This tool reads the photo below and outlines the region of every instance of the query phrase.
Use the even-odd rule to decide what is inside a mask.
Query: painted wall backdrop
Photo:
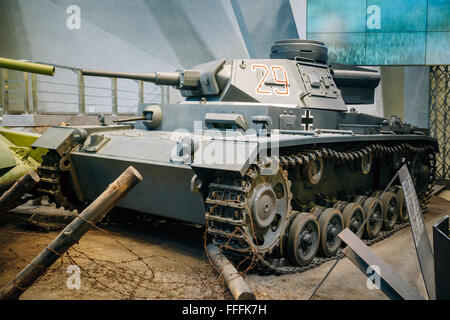
[[[307,12],[307,38],[324,41],[329,47],[330,59],[335,62],[360,65],[434,65],[450,63],[450,0],[353,0],[349,1],[331,0],[309,0]]]
[[[310,38],[324,41],[329,48],[331,61],[360,65],[375,64],[377,58],[381,64],[403,64],[410,58],[418,63],[422,60],[435,61],[448,60],[450,40],[448,36],[449,11],[448,0],[378,0],[353,0],[349,1],[327,0],[103,0],[0,0],[0,56],[18,59],[28,59],[75,67],[137,72],[171,71],[222,58],[269,58],[270,47],[275,40],[286,38]],[[427,93],[415,90],[428,88],[427,67],[417,67],[416,72],[401,72],[406,88],[400,88],[408,99],[408,111],[403,112],[403,98],[395,101],[395,108],[402,110],[398,115],[404,115],[406,120],[420,126],[427,126],[426,117],[422,116],[427,104]],[[64,99],[58,94],[46,93],[41,99],[45,101],[58,101],[58,103],[41,103],[39,108],[46,112],[77,112],[76,86],[57,89],[69,93]],[[111,110],[111,99],[87,97],[87,113],[107,112]],[[383,116],[383,83],[376,90],[376,104],[357,107],[362,112]],[[119,96],[119,111],[130,112],[136,109],[135,95]],[[72,71],[59,70],[53,81],[76,83],[76,76]],[[86,86],[111,87],[108,79],[86,78]],[[151,102],[160,92],[158,87],[146,86],[145,102]],[[119,87],[133,91],[137,90],[135,81],[120,80]],[[403,45],[393,46],[389,37],[401,37]],[[90,89],[86,93],[92,95],[104,95],[104,91]],[[422,49],[427,47],[440,49],[428,51],[425,57]],[[39,88],[50,92],[45,83],[40,83]],[[424,23],[423,13],[425,4],[428,14]],[[426,37],[414,35],[426,32]],[[386,43],[386,47],[380,47],[380,43]]]
[[[18,59],[27,59],[74,67],[136,72],[171,71],[222,58],[268,58],[271,44],[279,38],[299,38],[289,0],[134,0],[0,0],[0,56]],[[45,101],[57,101],[61,103],[41,103],[39,108],[47,112],[77,112],[76,87],[63,87],[68,96],[48,94],[41,99]],[[89,98],[87,112],[106,112],[110,110],[111,99]],[[76,83],[74,72],[59,70],[54,81]],[[134,109],[132,98],[124,97],[119,102],[119,111],[126,112]],[[91,78],[86,79],[86,85],[92,87],[110,86],[106,79]],[[135,82],[119,80],[121,89],[137,90]],[[159,88],[147,86],[146,102],[159,93]],[[89,95],[105,95],[104,91],[90,89]],[[40,89],[51,91],[44,83],[39,83]],[[174,100],[181,99],[177,92],[171,91]]]
[[[16,58],[25,58],[75,66],[106,68],[135,71],[166,69],[172,70],[182,67],[187,67],[220,58],[269,57],[270,45],[279,38],[298,38],[298,33],[288,0],[177,0],[110,0],[106,1],[78,0],[0,0],[0,55]]]

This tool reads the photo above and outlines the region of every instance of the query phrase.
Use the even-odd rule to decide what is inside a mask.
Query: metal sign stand
[[[413,183],[406,164],[405,163],[398,172],[399,177],[405,197],[405,201],[409,217],[411,229],[417,254],[422,274],[428,295],[430,300],[436,300],[434,266],[434,257],[430,241],[427,234],[422,212]]]

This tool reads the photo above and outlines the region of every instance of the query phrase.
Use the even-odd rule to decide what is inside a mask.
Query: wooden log
[[[255,296],[242,277],[238,272],[233,265],[220,251],[218,247],[210,243],[207,247],[208,255],[211,259],[214,265],[215,265],[227,284],[233,296],[237,300],[255,300]]]
[[[14,185],[1,196],[0,201],[0,216],[6,213],[14,207],[21,197],[33,188],[40,180],[39,176],[35,171],[30,170],[30,171],[16,181]]]
[[[69,249],[83,237],[93,226],[97,222],[121,199],[138,183],[143,179],[137,170],[130,166],[127,170],[123,173],[96,199],[78,216],[57,236],[53,242],[34,258],[22,271],[18,273],[14,279],[7,284],[0,294],[0,300],[16,300],[39,278]]]

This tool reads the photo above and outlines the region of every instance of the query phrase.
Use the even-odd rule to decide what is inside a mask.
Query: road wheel
[[[336,254],[340,247],[341,241],[338,235],[344,228],[344,224],[342,215],[339,210],[332,208],[328,208],[321,213],[319,218],[319,222],[321,239],[320,243],[319,250],[320,255],[326,257],[330,257]]]
[[[293,264],[301,266],[306,266],[312,261],[318,250],[320,239],[319,225],[314,215],[304,212],[295,216],[289,228],[287,243],[288,257]]]
[[[376,238],[381,230],[383,223],[383,212],[381,202],[377,198],[373,197],[369,197],[363,204],[364,213],[366,218],[370,215],[370,217],[367,222],[365,228],[364,233],[364,237],[370,239]]]
[[[402,188],[398,188],[397,192],[396,193],[398,201],[399,221],[403,222],[407,222],[409,219],[409,217],[406,206],[404,194]]]
[[[383,211],[383,229],[386,230],[392,230],[397,220],[399,215],[399,211],[398,200],[396,194],[392,192],[386,192],[380,199],[382,205]]]
[[[364,210],[360,204],[354,203],[348,203],[345,207],[342,213],[344,220],[344,227],[348,227],[354,234],[361,238],[365,228],[361,228],[364,222],[365,217]]]

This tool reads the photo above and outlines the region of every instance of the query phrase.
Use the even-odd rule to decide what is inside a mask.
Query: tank
[[[435,154],[438,150],[437,140],[428,136],[427,130],[413,127],[394,116],[387,118],[356,112],[352,105],[374,103],[374,91],[380,81],[380,73],[368,69],[328,63],[327,47],[321,42],[294,39],[277,41],[271,48],[270,59],[239,59],[214,61],[183,70],[142,74],[119,73],[83,69],[83,75],[134,79],[172,86],[180,91],[185,100],[176,104],[140,104],[136,117],[96,126],[50,127],[32,146],[50,150],[38,171],[41,177],[40,192],[58,205],[70,209],[80,209],[99,195],[122,171],[132,164],[145,179],[118,204],[122,212],[138,212],[139,216],[162,217],[205,226],[207,241],[216,244],[224,254],[237,263],[264,268],[273,271],[280,267],[296,270],[309,266],[315,257],[334,257],[342,244],[336,235],[347,226],[364,239],[377,239],[381,232],[394,230],[397,224],[408,220],[400,185],[397,181],[382,197],[378,196],[401,166],[406,163],[410,170],[422,205],[426,207],[434,181]],[[374,213],[364,226],[363,221],[369,212]]]

